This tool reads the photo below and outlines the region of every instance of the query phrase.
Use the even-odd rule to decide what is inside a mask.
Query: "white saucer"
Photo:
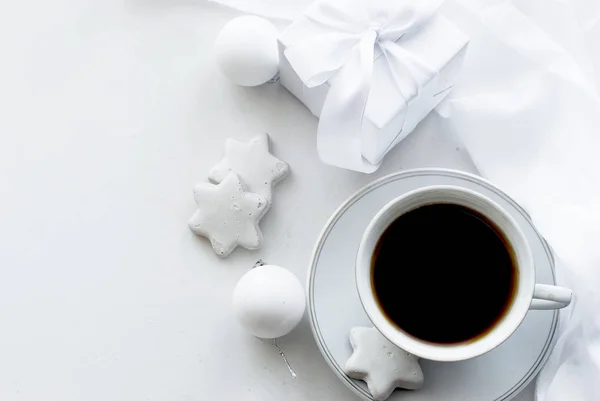
[[[361,305],[356,289],[354,273],[354,261],[361,236],[368,223],[380,208],[396,197],[415,188],[432,185],[454,185],[474,190],[491,198],[511,213],[528,238],[535,258],[537,283],[555,284],[552,254],[544,239],[537,233],[525,211],[504,193],[489,183],[476,176],[452,170],[432,169],[421,169],[402,172],[379,179],[361,190],[345,202],[333,215],[323,230],[315,248],[308,279],[308,296],[310,321],[316,341],[327,362],[346,385],[365,400],[373,400],[363,382],[351,379],[344,374],[342,368],[352,352],[348,337],[351,328],[355,326],[372,326]],[[417,391],[397,390],[389,397],[388,401],[498,401],[511,399],[523,389],[537,374],[547,359],[556,339],[558,311],[530,311],[516,333],[499,347],[489,353],[468,361],[444,363],[420,360],[426,381],[423,388]]]

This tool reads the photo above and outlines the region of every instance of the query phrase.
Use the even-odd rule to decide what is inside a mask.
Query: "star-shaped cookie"
[[[382,401],[388,398],[396,387],[413,390],[421,388],[423,381],[423,375],[417,357],[399,348],[393,344],[374,328],[354,327],[350,333],[350,342],[354,351],[352,355],[348,360],[344,368],[345,373],[350,377],[359,380],[365,381],[374,400]]]
[[[259,248],[262,242],[262,234],[258,225],[259,221],[264,215],[267,209],[268,201],[263,197],[253,193],[246,192],[240,179],[235,173],[228,173],[219,184],[201,183],[194,188],[194,195],[198,208],[189,222],[189,227],[195,234],[203,236],[209,239],[216,254],[222,257],[229,255],[238,245],[251,250]]]
[[[220,183],[229,172],[234,172],[240,177],[250,192],[256,193],[262,196],[271,202],[273,187],[287,176],[290,170],[288,164],[272,155],[269,150],[269,138],[266,133],[256,136],[247,143],[243,143],[233,139],[227,139],[225,146],[225,155],[221,162],[212,168],[209,174],[209,181],[216,183]]]

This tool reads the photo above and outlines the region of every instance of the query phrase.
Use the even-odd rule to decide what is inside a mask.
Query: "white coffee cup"
[[[529,309],[560,309],[570,304],[572,296],[572,290],[552,285],[536,284],[534,261],[530,247],[524,234],[513,218],[500,206],[489,198],[468,189],[452,186],[430,186],[414,190],[395,199],[382,208],[371,221],[363,235],[358,251],[355,269],[358,293],[363,307],[373,324],[386,338],[399,347],[413,354],[426,359],[441,361],[457,361],[473,358],[490,351],[500,345],[514,333],[525,317]],[[409,335],[387,319],[377,302],[372,283],[372,258],[379,239],[389,225],[402,215],[421,206],[431,204],[454,204],[464,206],[477,212],[489,219],[503,234],[514,252],[517,272],[516,292],[511,305],[494,327],[485,334],[471,341],[454,344],[441,344],[428,342]],[[399,253],[399,261],[403,256]]]

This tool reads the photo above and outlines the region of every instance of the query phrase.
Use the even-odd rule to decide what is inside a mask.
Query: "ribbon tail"
[[[404,125],[408,111],[410,100],[418,96],[422,88],[419,82],[427,82],[439,74],[436,70],[423,61],[389,40],[382,44],[382,49],[395,86],[398,91],[399,97],[405,105],[401,109],[401,126],[400,131],[394,140],[389,143],[389,145],[382,154],[381,159],[386,154],[389,149],[398,143],[397,141],[404,129]]]
[[[343,168],[366,173],[371,173],[377,170],[380,164],[373,165],[362,157],[361,142],[360,136],[362,128],[365,110],[371,87],[373,71],[373,52],[376,35],[374,31],[364,36],[359,44],[352,51],[347,61],[330,81],[330,88],[322,110],[317,133],[317,146],[320,158],[325,163]]]

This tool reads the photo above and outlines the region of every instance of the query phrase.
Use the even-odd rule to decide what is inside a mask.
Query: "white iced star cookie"
[[[259,221],[264,215],[267,209],[268,202],[265,198],[257,194],[246,192],[239,177],[235,173],[230,173],[217,185],[206,183],[197,184],[194,190],[194,195],[198,208],[188,223],[190,228],[195,234],[208,238],[216,254],[222,257],[229,255],[238,245],[251,250],[258,249],[262,242],[262,234],[258,225]]]
[[[273,187],[287,176],[290,170],[288,164],[272,155],[269,150],[269,138],[266,133],[256,136],[247,143],[243,143],[233,139],[227,139],[225,146],[225,155],[221,162],[212,168],[209,174],[209,180],[215,183],[220,183],[229,172],[235,172],[242,180],[250,192],[256,193],[264,197],[271,203]]]
[[[374,400],[379,401],[387,399],[396,387],[413,390],[417,390],[423,386],[423,375],[417,357],[395,346],[374,328],[354,327],[350,333],[350,342],[354,351],[346,363],[344,370],[349,377],[366,382],[369,390]]]

